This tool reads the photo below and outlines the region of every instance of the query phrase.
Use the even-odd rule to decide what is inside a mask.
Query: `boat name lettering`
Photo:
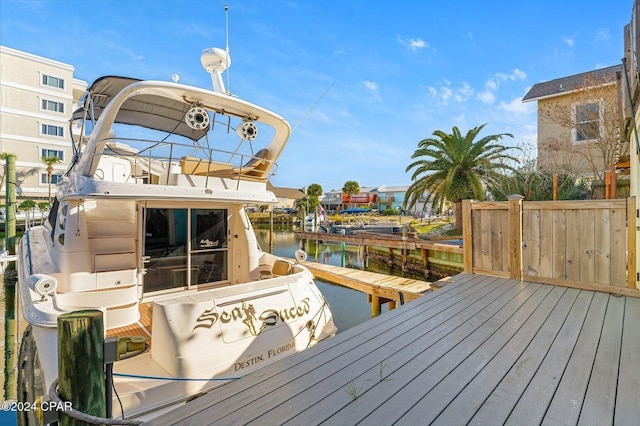
[[[252,366],[261,362],[265,360],[265,355],[263,354],[249,359],[245,361],[237,362],[234,365],[235,371],[238,371],[248,367]],[[271,358],[282,354],[290,350],[295,348],[294,343],[287,343],[287,344],[274,348],[267,350],[266,358]]]
[[[243,302],[241,307],[236,306],[230,311],[224,310],[219,313],[215,311],[215,305],[211,308],[204,311],[197,319],[193,331],[199,328],[203,328],[210,329],[215,323],[219,321],[224,324],[241,320],[247,327],[251,335],[258,336],[266,326],[275,326],[279,320],[286,323],[310,313],[310,300],[307,296],[299,304],[292,307],[279,310],[275,309],[266,309],[257,315],[254,305]]]

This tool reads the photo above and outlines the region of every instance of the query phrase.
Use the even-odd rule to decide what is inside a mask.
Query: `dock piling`
[[[104,324],[103,313],[98,310],[83,310],[63,314],[58,317],[58,393],[63,401],[69,401],[73,409],[93,416],[106,417],[106,406],[104,360]],[[60,416],[60,426],[73,426],[87,424],[82,421],[66,415],[62,410]]]

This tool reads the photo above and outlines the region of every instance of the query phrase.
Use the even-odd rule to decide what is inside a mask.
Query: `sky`
[[[210,88],[212,82],[200,65],[200,52],[207,47],[226,47],[224,6],[229,5],[230,91],[241,98],[274,111],[286,118],[294,130],[278,162],[277,175],[270,180],[277,187],[301,188],[317,182],[325,191],[340,190],[347,181],[355,180],[362,187],[410,185],[412,173],[405,171],[419,142],[439,130],[449,133],[455,125],[464,133],[477,126],[487,124],[479,136],[512,133],[501,142],[510,146],[535,147],[537,128],[536,102],[521,103],[533,84],[622,63],[624,47],[623,27],[630,22],[633,0],[446,0],[346,1],[313,0],[283,1],[269,0],[133,1],[117,0],[0,0],[0,44],[75,66],[74,77],[90,83],[104,74],[170,81],[172,73],[180,75],[180,83]]]

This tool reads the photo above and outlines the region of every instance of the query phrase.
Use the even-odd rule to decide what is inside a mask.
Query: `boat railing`
[[[128,160],[131,165],[131,177],[139,183],[156,184],[169,182],[169,176],[173,174],[193,175],[232,178],[240,180],[266,180],[276,172],[277,164],[272,160],[268,159],[269,153],[265,148],[250,154],[209,147],[197,144],[182,143],[173,141],[161,141],[118,137],[103,140],[104,149],[100,152],[95,153],[93,161],[99,163],[104,157],[113,157]],[[95,176],[100,179],[109,180],[101,168],[97,166]]]

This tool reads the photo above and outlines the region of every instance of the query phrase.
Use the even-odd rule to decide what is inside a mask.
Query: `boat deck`
[[[139,303],[140,318],[139,321],[134,324],[109,330],[107,332],[107,337],[124,336],[144,336],[151,337],[152,325],[152,303],[144,302]]]
[[[597,292],[479,275],[460,274],[454,277],[453,283],[344,332],[301,353],[291,356],[226,385],[150,422],[154,425],[185,424],[325,424],[339,425],[370,424],[541,424],[637,424],[640,417],[640,299]]]

